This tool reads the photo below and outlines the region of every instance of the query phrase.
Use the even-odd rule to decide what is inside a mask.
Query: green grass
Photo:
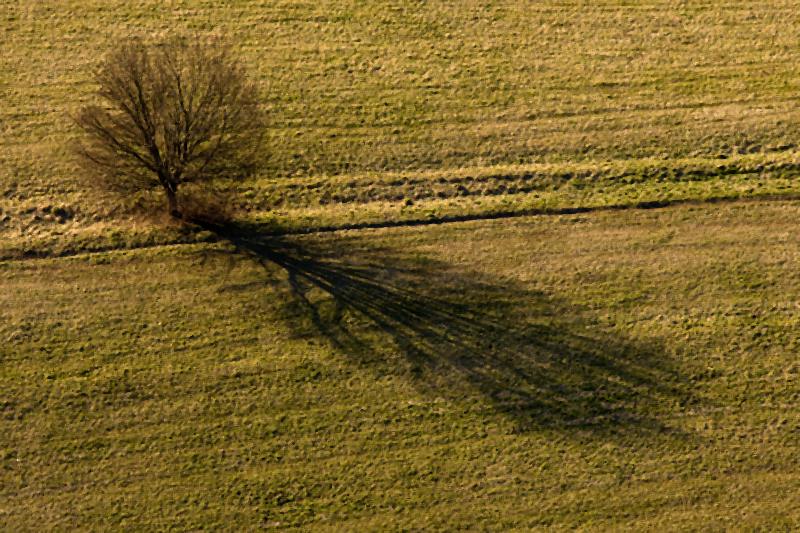
[[[790,528],[798,524],[798,345],[798,204],[784,201],[524,218],[274,239],[266,246],[252,233],[243,237],[237,250],[220,242],[0,263],[0,436],[0,523],[3,529],[167,529],[289,527],[324,530],[589,528],[593,529]]]

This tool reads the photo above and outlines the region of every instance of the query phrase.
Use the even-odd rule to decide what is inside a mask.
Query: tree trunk
[[[181,214],[178,208],[176,192],[176,188],[174,188],[167,186],[165,189],[167,194],[169,214],[174,218],[178,219],[182,218]]]

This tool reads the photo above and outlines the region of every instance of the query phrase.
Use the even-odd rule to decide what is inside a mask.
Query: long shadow
[[[211,228],[234,245],[233,255],[244,255],[262,265],[266,276],[274,274],[276,267],[286,272],[282,282],[288,295],[284,314],[290,326],[325,337],[349,359],[382,368],[394,361],[394,371],[407,374],[421,390],[434,396],[455,399],[475,398],[492,410],[512,418],[517,432],[544,428],[582,430],[610,435],[629,430],[676,433],[660,421],[673,407],[694,401],[658,344],[626,341],[593,325],[572,305],[508,280],[490,279],[438,260],[368,244],[367,238],[326,238],[261,236],[256,229],[230,224]]]

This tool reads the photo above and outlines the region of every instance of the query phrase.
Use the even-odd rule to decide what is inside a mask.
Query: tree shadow
[[[370,244],[363,238],[334,238],[261,236],[256,228],[230,224],[212,229],[235,246],[231,253],[236,257],[247,256],[263,267],[266,281],[285,288],[284,317],[297,334],[323,336],[350,360],[380,368],[393,363],[393,372],[407,374],[422,392],[447,399],[476,398],[493,411],[510,417],[517,432],[539,429],[583,431],[610,436],[631,431],[680,434],[660,421],[677,408],[696,401],[656,340],[648,343],[620,339],[568,302],[528,288],[512,280],[490,278],[438,260]]]

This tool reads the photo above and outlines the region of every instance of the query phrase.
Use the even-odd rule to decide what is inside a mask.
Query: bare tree
[[[177,193],[181,184],[204,182],[219,179],[243,177],[255,171],[264,124],[263,114],[258,105],[256,85],[247,78],[243,65],[236,59],[231,48],[218,42],[206,43],[197,38],[189,42],[175,39],[149,46],[140,40],[130,40],[108,55],[95,72],[94,79],[99,86],[97,93],[103,105],[90,105],[83,108],[74,120],[86,135],[77,148],[77,153],[94,182],[123,192],[162,187],[166,194],[169,214],[181,218]]]

